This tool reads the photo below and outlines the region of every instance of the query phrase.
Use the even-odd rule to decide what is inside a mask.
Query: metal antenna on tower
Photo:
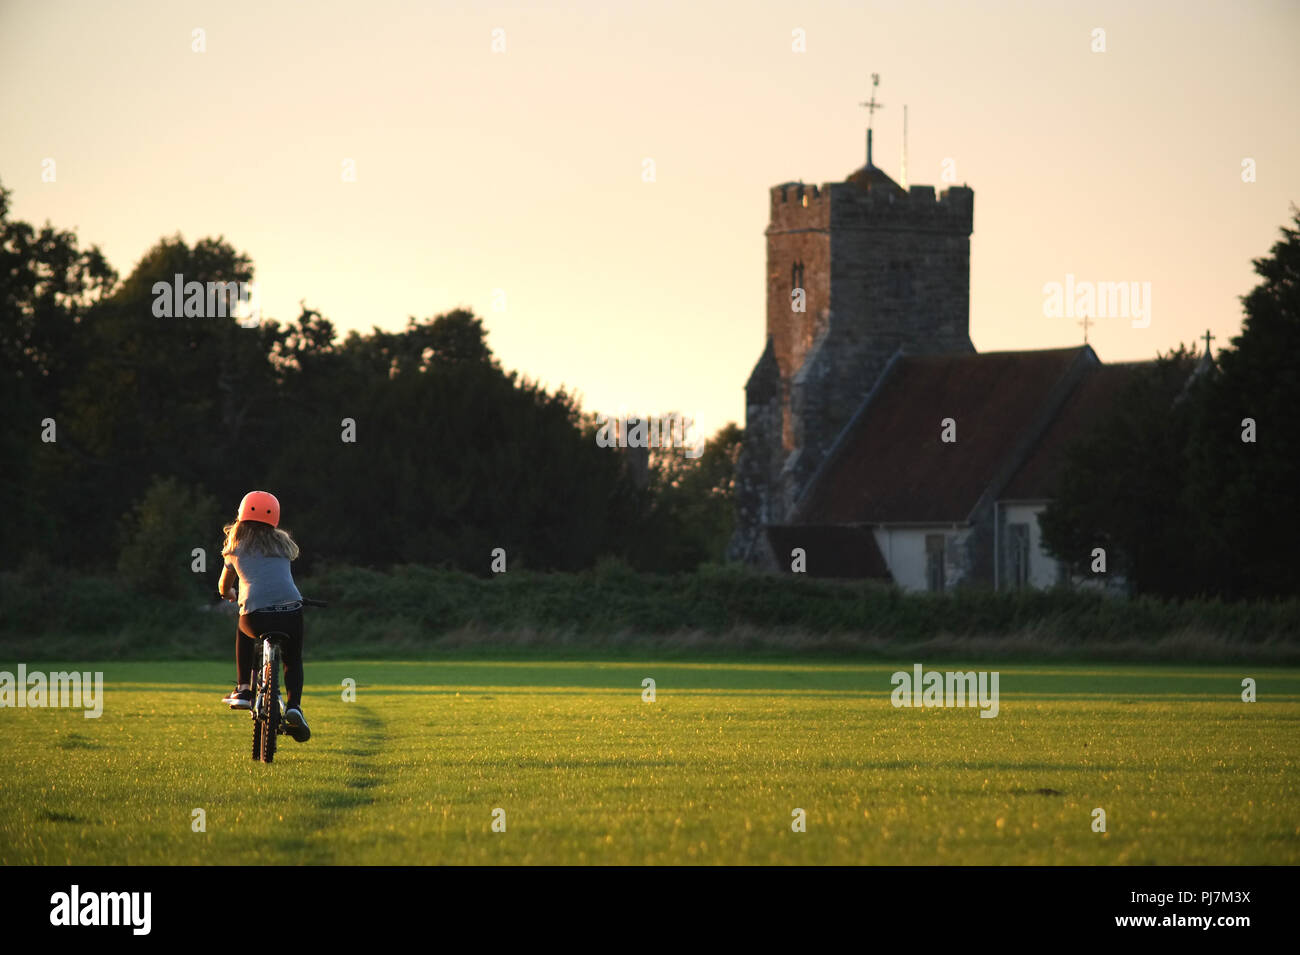
[[[867,148],[867,166],[872,167],[872,122],[875,109],[883,108],[883,104],[877,103],[875,99],[875,90],[879,84],[879,74],[873,72],[871,76],[872,82],[872,95],[870,101],[859,103],[860,106],[868,109],[869,115],[866,144]]]

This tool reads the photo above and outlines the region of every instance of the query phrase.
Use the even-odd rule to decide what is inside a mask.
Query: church
[[[728,557],[770,570],[802,570],[813,576],[878,578],[910,591],[943,592],[959,586],[992,589],[1044,588],[1067,582],[1067,570],[1042,547],[1038,518],[1049,502],[1068,447],[1104,414],[1139,365],[1103,365],[1089,346],[977,354],[969,336],[969,269],[975,193],[968,187],[901,186],[872,163],[869,130],[866,164],[843,181],[815,186],[792,181],[771,188],[767,238],[766,343],[746,385],[746,432],[736,471],[736,525]]]

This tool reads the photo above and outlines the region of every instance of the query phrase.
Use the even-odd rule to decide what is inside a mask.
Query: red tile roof
[[[796,512],[799,524],[916,523],[959,523],[967,521],[978,502],[994,485],[1009,478],[1056,409],[1051,406],[1065,400],[1076,378],[1097,362],[1088,346],[1052,350],[974,354],[902,356],[892,367],[849,425],[812,481]],[[941,443],[941,421],[950,417],[956,421],[956,443]]]
[[[1100,365],[1091,370],[1073,391],[1060,412],[1003,491],[998,496],[1005,500],[1042,500],[1054,498],[1056,491],[1056,482],[1065,464],[1069,448],[1100,422],[1121,396],[1143,363]]]

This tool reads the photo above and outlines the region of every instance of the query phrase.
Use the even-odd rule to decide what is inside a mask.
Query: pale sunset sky
[[[301,299],[347,330],[390,329],[464,305],[482,316],[503,366],[581,394],[585,410],[691,413],[705,433],[744,418],[743,385],[764,344],[767,189],[784,181],[837,182],[863,163],[869,74],[880,73],[874,160],[899,180],[904,103],[908,106],[908,182],[943,186],[944,160],[975,193],[969,333],[980,351],[1068,346],[1083,340],[1074,318],[1045,318],[1043,284],[1063,280],[1151,282],[1151,327],[1135,330],[1127,319],[1098,319],[1089,339],[1103,361],[1147,358],[1212,330],[1221,346],[1241,328],[1240,297],[1256,283],[1249,260],[1267,254],[1300,197],[1300,2],[789,2],[725,0],[650,2],[98,2],[2,0],[0,21],[0,182],[13,191],[13,217],[75,230],[83,246],[97,243],[124,277],[162,235],[221,236],[252,259],[269,316],[291,322]],[[55,159],[56,182],[42,182],[42,160]],[[355,160],[356,182],[341,181],[343,160]],[[1244,159],[1254,159],[1256,182],[1242,182]],[[206,52],[192,51],[194,29],[205,31]],[[1092,52],[1094,29],[1104,29],[1105,52]],[[655,161],[655,182],[643,182],[644,159]],[[796,29],[806,34],[806,52],[792,51]]]

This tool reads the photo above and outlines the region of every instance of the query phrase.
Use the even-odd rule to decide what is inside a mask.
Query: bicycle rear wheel
[[[252,703],[250,710],[253,726],[253,733],[251,758],[255,761],[260,761],[262,757],[262,739],[263,721],[258,716],[261,699],[263,668],[259,653],[258,664],[253,667],[251,678],[251,688]]]
[[[281,716],[278,690],[279,672],[281,664],[280,647],[276,644],[271,644],[263,675],[262,718],[259,725],[262,731],[261,740],[261,760],[266,763],[271,763],[274,757]]]

